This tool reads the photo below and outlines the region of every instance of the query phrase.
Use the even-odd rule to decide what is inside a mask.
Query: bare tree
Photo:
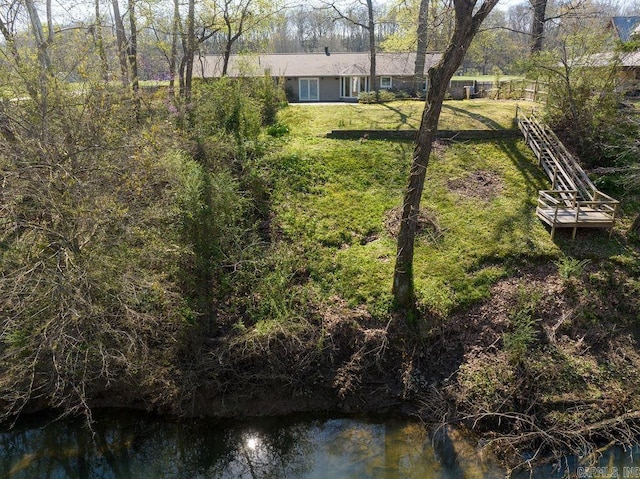
[[[171,50],[169,58],[170,81],[169,90],[171,95],[173,96],[175,85],[175,78],[177,73],[178,61],[178,40],[182,33],[182,27],[180,13],[180,0],[174,0],[173,5],[173,12],[171,32]]]
[[[195,55],[195,47],[196,43],[195,38],[195,0],[189,0],[188,6],[186,39],[183,44],[184,48],[185,68],[184,87],[183,94],[188,105],[191,97],[192,87],[193,67]]]
[[[41,66],[44,71],[51,71],[51,60],[48,52],[49,40],[52,39],[52,32],[49,32],[49,36],[45,38],[43,27],[36,7],[33,0],[25,0],[25,4],[27,8],[34,35],[38,52],[38,56]]]
[[[130,33],[127,51],[128,62],[131,75],[131,84],[133,92],[137,93],[139,89],[138,64],[138,56],[137,27],[136,0],[128,0]]]
[[[422,89],[422,85],[425,79],[424,69],[425,67],[425,59],[428,41],[428,28],[429,6],[429,0],[420,0],[417,28],[417,42],[414,75],[414,89],[417,93]]]
[[[180,89],[180,93],[188,105],[191,97],[193,72],[195,57],[201,44],[216,34],[221,29],[217,23],[217,15],[215,11],[213,16],[206,21],[202,19],[196,22],[196,4],[195,0],[189,0],[188,5],[186,24],[186,31],[184,31],[180,18],[179,9],[179,2],[176,0],[174,14],[174,19],[172,49],[172,61],[177,60],[177,43],[174,43],[179,35],[181,40],[183,54],[179,67]]]
[[[109,65],[106,52],[102,30],[102,16],[100,10],[100,0],[95,0],[95,25],[92,30],[95,44],[99,54],[100,60],[102,77],[105,82],[109,80]]]
[[[367,24],[355,17],[346,13],[333,2],[326,5],[335,12],[338,18],[346,21],[360,27],[368,33],[368,43],[370,60],[369,83],[369,87],[371,91],[375,91],[377,96],[378,88],[376,82],[376,48],[377,50],[375,27],[375,14],[372,0],[366,0],[367,16]]]
[[[119,6],[118,0],[112,0],[112,4],[115,28],[117,49],[121,74],[121,79],[124,86],[128,86],[129,82],[129,78],[127,54],[126,37],[125,29]]]
[[[251,7],[253,0],[241,0],[237,2],[233,0],[224,0],[222,15],[225,27],[223,58],[222,76],[227,75],[229,62],[233,45],[243,34],[247,23],[251,15]]]
[[[375,30],[374,13],[372,0],[366,0],[368,19],[367,30],[369,38],[370,69],[370,90],[376,91],[376,98],[377,100],[378,88],[376,82],[376,39]]]
[[[424,187],[426,171],[433,144],[436,138],[438,122],[449,81],[461,63],[471,42],[478,31],[481,24],[499,0],[484,0],[478,8],[476,0],[453,0],[455,16],[455,28],[440,62],[429,70],[429,83],[425,108],[423,112],[420,128],[416,139],[408,186],[404,197],[402,214],[397,246],[397,253],[394,273],[393,290],[395,301],[398,307],[411,310],[415,308],[413,269],[414,247],[421,198]]]
[[[569,0],[565,3],[561,5],[548,4],[548,0],[530,0],[533,12],[532,20],[529,33],[530,39],[530,52],[533,54],[541,52],[544,46],[545,41],[550,34],[548,25],[563,22],[571,22],[576,19],[581,22],[587,19],[599,21],[611,15],[611,5],[607,5],[606,2],[592,2],[589,0]],[[548,11],[554,7],[552,12]]]
[[[530,0],[533,11],[533,16],[531,24],[531,32],[530,30],[531,39],[530,52],[533,54],[538,53],[542,50],[546,17],[547,0]]]
[[[5,41],[12,58],[17,68],[22,68],[23,60],[16,43],[16,37],[15,26],[20,9],[18,4],[12,3],[3,9],[3,11],[0,15],[0,31]],[[28,84],[27,87],[31,88]]]

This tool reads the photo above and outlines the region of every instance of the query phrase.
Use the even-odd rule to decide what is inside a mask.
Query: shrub
[[[204,138],[222,132],[233,136],[238,140],[256,139],[259,133],[262,122],[261,113],[262,109],[260,103],[247,94],[242,82],[225,77],[199,86],[194,93],[194,102],[195,106],[193,114],[193,131],[198,138]]]
[[[362,92],[359,94],[358,101],[361,103],[369,104],[374,103],[383,103],[393,101],[397,98],[394,93],[390,91],[385,90],[381,90],[376,93],[372,91],[368,92]]]
[[[514,307],[509,315],[511,330],[503,334],[504,349],[508,355],[509,361],[513,364],[520,363],[525,357],[530,347],[536,340],[537,307],[540,300],[540,293],[522,288],[518,291]]]
[[[267,134],[274,137],[281,137],[287,135],[290,131],[288,125],[278,122],[268,127],[267,128]]]
[[[14,414],[35,397],[49,405],[70,410],[85,407],[91,394],[114,381],[136,385],[136,379],[150,374],[150,356],[169,354],[175,346],[174,335],[195,317],[180,289],[181,268],[192,255],[191,245],[182,238],[181,224],[182,208],[176,200],[191,187],[176,174],[184,165],[182,158],[168,155],[177,136],[169,129],[140,128],[131,117],[127,103],[105,91],[93,90],[84,98],[76,92],[68,93],[51,84],[47,101],[57,106],[47,110],[44,118],[31,112],[37,101],[9,104],[11,121],[4,125],[14,136],[13,141],[0,143],[0,163],[5,174],[0,222],[7,227],[0,238],[3,273],[0,279],[0,355],[4,366],[0,374],[3,408]],[[33,174],[35,169],[47,174]]]
[[[607,166],[624,161],[622,152],[631,139],[636,138],[640,130],[633,120],[630,112],[620,108],[622,96],[619,90],[620,77],[616,72],[617,66],[614,60],[606,67],[599,65],[598,55],[603,41],[600,33],[580,31],[567,32],[560,40],[559,47],[555,52],[548,52],[534,57],[532,73],[548,84],[548,100],[545,105],[546,120],[570,149],[574,151],[586,167]]]
[[[270,75],[266,74],[259,79],[254,81],[256,84],[255,88],[251,88],[252,94],[260,103],[261,107],[262,119],[263,125],[272,125],[276,123],[276,116],[278,111],[282,106],[287,104],[287,98],[282,87],[278,86]]]
[[[572,278],[580,278],[582,275],[586,266],[590,263],[589,259],[578,260],[569,256],[564,256],[555,263],[558,268],[558,272],[560,277],[564,282]]]

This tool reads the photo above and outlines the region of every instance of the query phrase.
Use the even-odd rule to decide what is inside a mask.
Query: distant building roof
[[[576,66],[603,67],[614,65],[627,68],[636,68],[640,67],[640,51],[632,51],[634,52],[629,52],[617,54],[612,52],[607,52],[588,55],[587,57],[576,63]]]
[[[621,55],[621,63],[623,67],[634,68],[640,67],[640,51],[636,51],[627,53]]]
[[[370,58],[368,53],[336,53],[328,54],[322,53],[278,54],[262,54],[232,55],[230,59],[227,73],[230,77],[263,75],[267,71],[273,76],[298,77],[357,76],[365,76],[369,74],[370,64]],[[414,76],[415,53],[377,53],[376,58],[376,76]],[[196,74],[205,78],[217,77],[221,76],[223,61],[222,55],[210,55],[204,57],[201,66],[197,68]],[[427,53],[425,64],[425,72],[440,60],[441,53]]]
[[[618,39],[624,42],[628,42],[634,32],[637,34],[640,27],[640,16],[629,16],[625,17],[612,17],[611,19],[610,26],[614,31]]]

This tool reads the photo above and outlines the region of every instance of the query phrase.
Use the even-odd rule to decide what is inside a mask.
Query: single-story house
[[[607,52],[593,56],[594,60],[593,66],[603,66],[613,64],[617,64],[620,82],[620,89],[630,95],[638,95],[640,92],[640,50],[615,53]],[[626,16],[624,17],[612,17],[609,22],[607,28],[615,40],[625,43],[635,40],[640,40],[640,16]]]
[[[574,65],[596,69],[615,66],[617,75],[617,90],[629,96],[636,96],[640,95],[640,50],[628,52],[606,52],[587,55]]]
[[[227,71],[228,77],[259,76],[267,74],[279,81],[283,81],[290,101],[309,102],[328,102],[357,101],[360,92],[372,91],[370,83],[370,57],[368,53],[325,53],[263,54],[231,55]],[[415,90],[414,69],[416,53],[377,53],[376,58],[376,87],[380,90]],[[204,78],[215,78],[221,76],[223,59],[221,55],[210,55],[204,57],[198,67],[194,67],[194,75]],[[441,53],[427,53],[425,60],[425,73],[440,60]],[[420,88],[425,89],[425,85],[421,84]]]

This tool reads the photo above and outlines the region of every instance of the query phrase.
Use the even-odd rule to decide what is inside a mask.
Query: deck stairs
[[[572,236],[575,240],[577,228],[608,228],[611,235],[619,207],[619,202],[598,190],[570,152],[564,146],[553,132],[537,116],[533,111],[528,115],[519,107],[516,114],[518,126],[529,146],[537,157],[539,163],[551,181],[551,189],[539,191],[536,212],[538,217],[551,228],[552,239],[557,228],[573,228]]]

